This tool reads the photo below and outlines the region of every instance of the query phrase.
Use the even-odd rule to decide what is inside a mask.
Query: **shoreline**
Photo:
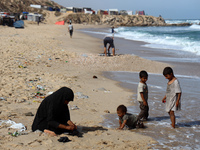
[[[170,54],[164,52],[167,52],[166,48],[163,53],[163,51],[159,54],[156,53],[156,56],[161,58],[157,60],[167,63],[174,68],[175,76],[177,76],[181,83],[183,87],[183,98],[182,106],[184,110],[177,113],[177,128],[175,133],[170,127],[169,116],[165,113],[162,112],[164,105],[157,100],[163,99],[161,95],[165,93],[165,89],[162,89],[167,85],[161,84],[155,80],[157,78],[164,83],[167,81],[162,77],[162,73],[158,76],[155,74],[150,75],[155,78],[153,81],[150,78],[150,85],[156,87],[152,89],[152,93],[150,94],[151,108],[152,106],[150,120],[147,124],[153,130],[153,134],[151,131],[136,131],[139,133],[152,137],[159,142],[153,146],[161,149],[168,147],[175,147],[179,149],[183,148],[187,148],[191,146],[193,148],[199,148],[199,144],[197,144],[197,141],[189,140],[191,141],[183,140],[183,144],[171,137],[175,136],[179,139],[183,139],[188,136],[191,135],[195,137],[198,136],[198,132],[193,131],[193,128],[198,128],[199,123],[199,119],[196,115],[190,118],[182,116],[187,116],[188,112],[191,116],[192,112],[189,111],[191,110],[187,110],[187,105],[194,109],[199,106],[195,106],[198,99],[198,94],[190,94],[194,92],[190,88],[197,88],[199,84],[200,73],[198,71],[199,66],[199,62],[184,61],[182,57],[174,55],[177,52],[175,51]],[[112,80],[114,76],[116,78],[113,80],[118,82],[120,87],[135,91],[137,85],[135,85],[136,81],[134,77],[137,78],[137,74],[135,75],[128,76],[129,72],[120,73],[111,71],[112,72],[106,72],[107,76],[106,77]],[[114,114],[107,114],[103,123],[104,126],[108,127],[113,128],[117,122],[114,118],[118,117]],[[146,54],[147,58],[153,58],[156,50],[152,48],[147,49],[142,47],[144,49],[142,53]],[[135,98],[132,99],[133,103],[129,106],[130,112],[132,109],[134,114],[136,109],[138,111],[139,107]],[[186,101],[192,98],[188,95],[194,95],[193,96],[192,100],[194,104]],[[159,108],[160,109],[156,113],[155,108]],[[129,41],[127,40],[130,44],[136,42]],[[165,137],[166,134],[169,134],[169,137]],[[171,140],[174,142],[169,143],[167,142]],[[166,129],[162,129],[163,124]],[[199,58],[199,55],[194,58]],[[92,35],[96,37],[99,35]],[[119,44],[122,45],[123,41]],[[159,85],[158,89],[155,88]],[[180,132],[185,134],[179,134]],[[153,51],[154,53],[149,54]],[[192,85],[189,86],[190,82]],[[133,90],[133,85],[134,87],[135,90]],[[158,107],[162,106],[161,108]],[[162,131],[162,133],[159,132]]]
[[[19,30],[12,28],[4,28],[0,37],[2,44],[0,51],[2,55],[1,64],[1,73],[2,84],[0,88],[1,96],[6,98],[6,100],[1,100],[0,103],[1,110],[0,117],[1,120],[12,120],[17,123],[21,123],[28,127],[28,135],[22,135],[16,138],[6,134],[13,131],[5,126],[2,127],[0,136],[2,149],[9,147],[23,149],[27,146],[34,149],[50,149],[56,146],[59,149],[69,148],[67,149],[121,149],[128,145],[128,148],[139,148],[148,149],[150,144],[156,143],[156,141],[150,137],[141,135],[136,133],[132,134],[128,131],[120,131],[104,128],[98,124],[103,120],[102,116],[109,113],[116,113],[116,107],[122,103],[128,106],[131,93],[120,87],[116,86],[117,82],[101,76],[103,71],[117,70],[132,71],[137,71],[144,67],[149,68],[148,64],[151,62],[154,72],[166,64],[143,59],[136,56],[125,55],[121,55],[114,57],[104,57],[96,55],[102,50],[100,40],[77,32],[75,29],[84,25],[74,25],[75,31],[71,40],[67,31],[67,26],[59,26],[48,24],[42,24],[38,25],[30,24],[26,24],[25,29]],[[72,120],[80,129],[84,133],[83,138],[73,137],[69,137],[72,141],[65,145],[56,141],[59,137],[65,135],[60,135],[57,137],[50,137],[43,133],[31,133],[31,126],[34,116],[26,116],[23,114],[30,112],[35,115],[37,109],[43,98],[38,98],[33,95],[38,91],[36,85],[42,85],[46,90],[39,92],[46,94],[54,91],[63,86],[66,86],[73,89],[75,96],[74,101],[69,103],[70,107],[76,106],[80,109],[74,110],[70,110]],[[78,96],[79,92],[90,97],[85,99]],[[139,65],[141,60],[145,66]],[[97,79],[92,78],[94,75],[98,77]],[[132,63],[137,64],[133,67]],[[129,141],[130,138],[134,140]]]

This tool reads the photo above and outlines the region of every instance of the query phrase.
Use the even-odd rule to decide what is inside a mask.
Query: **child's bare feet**
[[[55,133],[55,132],[48,130],[45,129],[44,132],[45,133],[49,134],[51,136],[57,136]]]
[[[171,124],[171,125],[174,129],[175,127],[176,126]]]

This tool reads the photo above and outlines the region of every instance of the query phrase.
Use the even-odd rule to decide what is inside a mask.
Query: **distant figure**
[[[76,131],[77,127],[70,119],[70,115],[68,107],[68,103],[74,99],[74,94],[72,90],[66,87],[63,87],[58,90],[44,99],[40,105],[38,109],[34,120],[32,126],[32,130],[33,132],[37,130],[39,130],[54,136],[58,134],[61,134],[65,132],[69,132],[70,133]]]
[[[180,84],[178,80],[174,75],[173,71],[171,67],[165,67],[163,71],[163,76],[164,74],[165,78],[169,80],[168,85],[167,83],[167,88],[165,97],[162,100],[163,104],[164,102],[166,106],[166,113],[167,111],[169,115],[172,123],[171,125],[174,129],[175,127],[175,116],[174,111],[182,109],[181,108],[181,102],[180,104],[181,96],[181,92],[182,94]]]
[[[110,50],[109,52],[111,46],[112,48],[113,56],[115,56],[115,49],[114,44],[113,40],[114,42],[113,37],[110,37],[106,36],[103,41],[104,43],[104,53],[106,57],[107,55],[107,44],[109,44],[108,51],[108,55],[110,55]]]
[[[19,20],[23,20],[23,15],[21,14],[19,18],[21,19]]]
[[[138,116],[138,118],[144,121],[146,121],[148,119],[149,113],[148,98],[148,87],[146,83],[146,82],[148,79],[148,74],[147,72],[143,70],[144,71],[142,71],[139,73],[140,81],[138,85],[137,94],[137,100],[139,101],[140,105],[140,110],[141,110]]]
[[[39,16],[38,21],[38,25],[39,25],[41,18]]]
[[[119,105],[117,109],[117,114],[119,117],[119,123],[120,127],[116,129],[120,129],[120,130],[124,129],[125,125],[126,126],[130,129],[137,128],[135,127],[139,128],[143,128],[144,127],[143,123],[139,120],[138,120],[137,116],[133,115],[134,114],[127,113],[127,109],[126,106],[122,105]]]
[[[70,34],[70,38],[72,38],[73,30],[73,25],[71,23],[71,21],[68,27],[68,30]]]
[[[112,26],[111,31],[113,39],[114,37],[114,32],[115,34],[114,26]]]

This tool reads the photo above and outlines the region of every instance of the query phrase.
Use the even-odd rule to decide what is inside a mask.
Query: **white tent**
[[[38,22],[40,17],[40,19],[43,17],[42,14],[35,14],[31,13],[27,15],[27,20],[30,21]]]

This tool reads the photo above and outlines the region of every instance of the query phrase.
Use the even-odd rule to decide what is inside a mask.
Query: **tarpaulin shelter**
[[[55,23],[57,25],[64,25],[66,23],[64,21],[60,21]]]
[[[20,20],[18,22],[17,20],[14,24],[14,27],[17,28],[24,28],[24,21]]]

